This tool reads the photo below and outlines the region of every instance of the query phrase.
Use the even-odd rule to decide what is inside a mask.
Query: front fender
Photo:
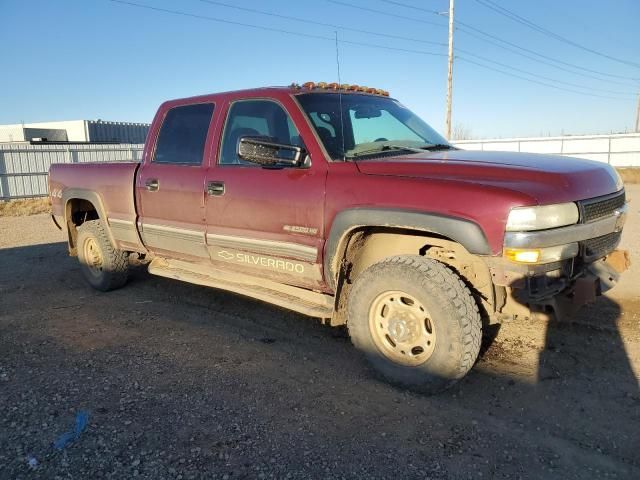
[[[468,220],[432,213],[414,212],[397,209],[384,209],[364,207],[344,210],[340,212],[335,216],[325,248],[324,261],[325,280],[334,289],[340,262],[344,255],[348,239],[351,233],[360,228],[367,227],[400,228],[436,234],[446,237],[460,244],[470,253],[480,255],[491,255],[489,244],[482,228],[477,224]]]

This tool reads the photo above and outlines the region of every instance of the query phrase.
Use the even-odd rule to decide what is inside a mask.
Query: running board
[[[235,273],[209,266],[177,260],[171,260],[155,257],[149,265],[148,270],[151,274],[229,291],[257,299],[310,316],[320,318],[331,318],[334,310],[334,300],[333,296],[279,283],[262,278],[258,278],[244,274]]]

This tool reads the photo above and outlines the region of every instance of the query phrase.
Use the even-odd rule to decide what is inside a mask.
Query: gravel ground
[[[130,478],[169,479],[320,478],[640,478],[640,293],[640,209],[634,202],[623,245],[631,251],[635,265],[612,294],[583,309],[572,321],[560,324],[540,320],[504,323],[470,374],[458,386],[436,397],[427,397],[399,390],[377,380],[340,329],[330,329],[311,319],[232,294],[151,276],[139,267],[128,287],[105,295],[90,289],[82,280],[77,261],[66,255],[64,239],[45,215],[0,219],[0,479]],[[89,411],[89,425],[76,441],[58,452],[51,443],[73,427],[78,411]],[[629,196],[640,198],[640,185],[629,186]]]

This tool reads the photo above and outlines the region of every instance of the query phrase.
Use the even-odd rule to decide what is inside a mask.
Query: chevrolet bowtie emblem
[[[234,258],[235,256],[235,255],[229,252],[223,250],[223,251],[218,252],[218,256],[225,260],[229,260]]]

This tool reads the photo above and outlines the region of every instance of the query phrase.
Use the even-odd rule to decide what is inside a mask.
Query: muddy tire
[[[476,361],[480,348],[482,324],[477,304],[468,288],[454,272],[438,261],[418,256],[395,256],[374,264],[356,278],[348,298],[348,330],[353,343],[366,357],[372,365],[387,381],[402,387],[430,394],[440,392],[453,384],[467,373]]]
[[[108,291],[116,289],[124,285],[127,281],[129,264],[128,259],[128,253],[117,250],[112,245],[101,221],[97,219],[83,223],[78,229],[77,246],[78,258],[80,262],[83,275],[90,285],[94,288],[101,291]]]

